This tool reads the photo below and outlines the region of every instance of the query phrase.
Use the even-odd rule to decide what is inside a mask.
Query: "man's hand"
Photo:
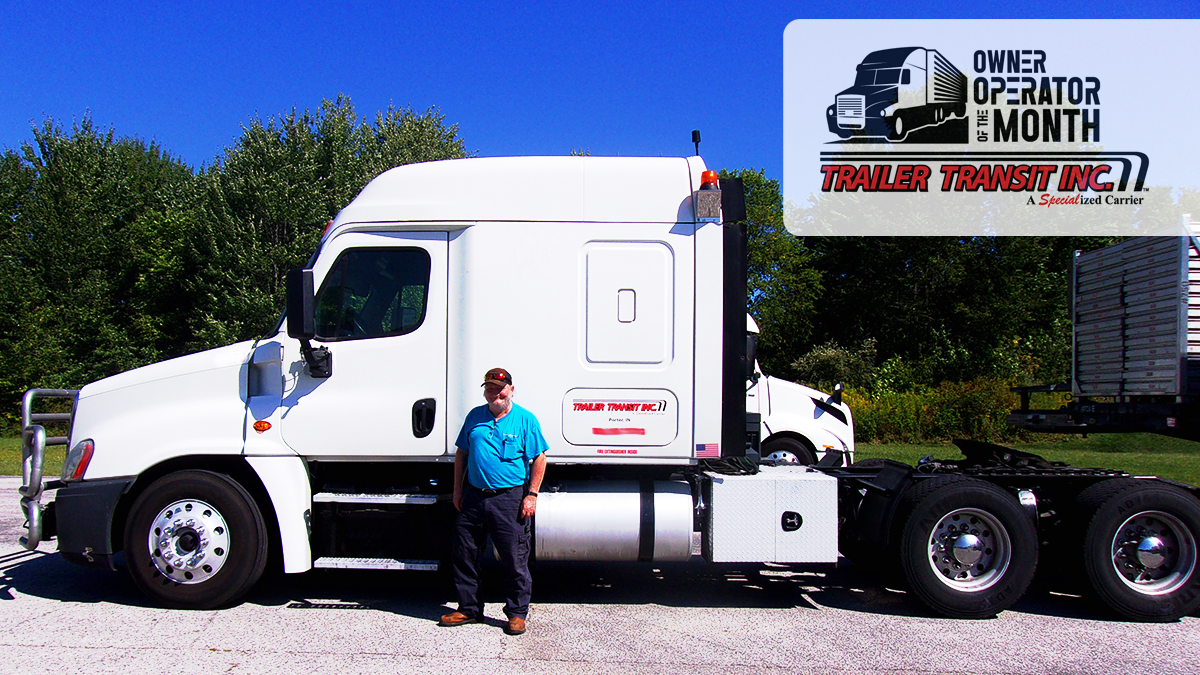
[[[537,497],[536,495],[526,495],[523,499],[521,511],[521,518],[526,519],[532,517],[536,511]]]
[[[456,486],[453,496],[453,503],[456,510],[461,512],[462,508],[463,492],[460,486]]]

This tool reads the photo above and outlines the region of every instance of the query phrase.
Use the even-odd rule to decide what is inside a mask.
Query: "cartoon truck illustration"
[[[926,126],[937,124],[949,117],[965,117],[968,78],[936,50],[914,47],[906,47],[876,51],[868,54],[858,66],[854,85],[838,94],[833,105],[826,109],[828,129],[842,138],[860,137],[885,137],[891,140],[902,140],[911,132]]]

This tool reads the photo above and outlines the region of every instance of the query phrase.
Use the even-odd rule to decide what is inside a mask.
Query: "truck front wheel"
[[[267,556],[267,536],[263,518],[253,499],[243,487],[225,475],[206,471],[182,471],[162,477],[150,485],[134,502],[127,520],[124,543],[129,570],[135,583],[141,590],[164,606],[188,609],[210,609],[228,604],[248,591],[264,572]]]
[[[952,618],[978,619],[992,616],[1009,607],[1021,597],[1033,579],[1037,560],[1038,543],[1035,526],[1013,497],[998,487],[983,481],[955,477],[928,479],[910,488],[903,498],[903,507],[908,514],[898,541],[901,570],[912,591],[933,610]]]
[[[1176,620],[1200,608],[1200,568],[1197,543],[1200,538],[1200,503],[1190,494],[1174,486],[1155,482],[1118,479],[1095,485],[1082,492],[1077,501],[1086,527],[1083,540],[1083,567],[1092,588],[1101,601],[1117,613],[1133,620],[1163,622]]]
[[[791,437],[784,436],[771,439],[762,445],[761,457],[783,463],[805,465],[811,465],[816,462],[815,453],[806,443]]]

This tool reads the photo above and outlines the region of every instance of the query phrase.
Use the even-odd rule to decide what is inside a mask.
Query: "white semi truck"
[[[450,549],[454,439],[467,411],[480,403],[481,373],[500,364],[514,373],[517,400],[536,414],[551,445],[550,464],[534,524],[536,560],[668,561],[689,559],[694,531],[709,562],[835,563],[841,551],[865,564],[898,568],[918,597],[948,617],[988,617],[1016,602],[1032,580],[1040,550],[1065,517],[1099,541],[1069,547],[1132,547],[1140,577],[1101,567],[1092,583],[1124,584],[1111,606],[1127,616],[1147,620],[1173,619],[1200,606],[1195,540],[1200,539],[1200,504],[1190,489],[1102,470],[1013,468],[1012,455],[992,446],[963,446],[972,462],[911,467],[893,461],[845,467],[854,450],[851,412],[840,398],[760,375],[747,340],[744,207],[739,182],[721,186],[699,158],[471,158],[398,167],[379,176],[332,221],[308,267],[289,272],[286,318],[266,337],[139,368],[69,391],[31,390],[24,401],[26,547],[56,535],[60,555],[73,562],[111,568],[119,551],[137,585],[162,605],[190,608],[225,606],[252,587],[273,555],[287,574],[318,568],[434,570]],[[1172,514],[1174,553],[1157,553],[1165,535],[1142,535],[1132,544],[1094,513],[1135,498]],[[45,482],[41,474],[47,442],[69,447],[60,479]],[[37,412],[38,398],[69,398],[70,413]],[[47,440],[42,421],[68,422],[68,436]],[[1092,501],[1067,508],[1081,492]]]

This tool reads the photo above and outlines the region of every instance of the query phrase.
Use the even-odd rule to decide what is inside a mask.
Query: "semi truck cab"
[[[966,113],[967,77],[937,51],[916,47],[881,50],[868,54],[857,67],[853,86],[838,93],[834,104],[827,108],[827,124],[830,131],[845,139],[853,136],[870,137],[884,137],[891,140],[903,140],[911,131],[940,122],[950,117],[963,117]]]

